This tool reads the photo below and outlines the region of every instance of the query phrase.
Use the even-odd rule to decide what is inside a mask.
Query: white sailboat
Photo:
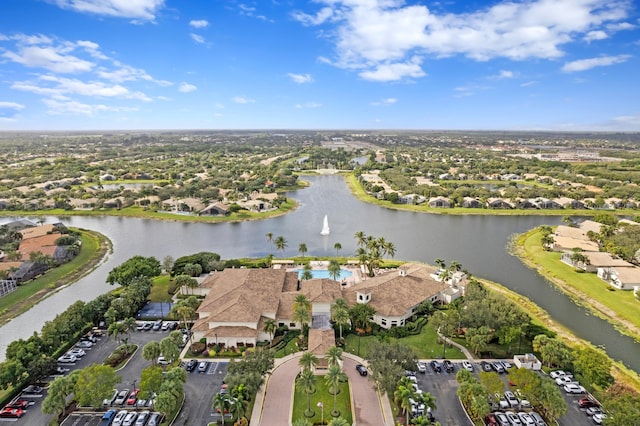
[[[323,235],[328,235],[330,234],[330,230],[328,222],[328,215],[325,215],[324,218],[323,222],[323,226],[320,234]]]

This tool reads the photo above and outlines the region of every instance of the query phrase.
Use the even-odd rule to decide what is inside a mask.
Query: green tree
[[[349,324],[350,320],[349,311],[348,305],[344,304],[344,306],[337,301],[345,301],[341,298],[335,300],[331,307],[331,317],[333,322],[339,326],[339,337],[342,341],[343,337],[343,327]]]
[[[418,359],[412,349],[398,341],[391,342],[375,341],[370,344],[368,352],[368,362],[371,372],[371,376],[377,389],[383,393],[392,395],[399,379],[404,375],[405,370],[414,369]]]
[[[304,368],[299,374],[296,379],[295,384],[296,387],[304,391],[307,395],[307,409],[305,412],[305,416],[310,418],[314,416],[314,412],[311,408],[310,398],[312,393],[315,391],[315,383],[316,378],[313,372],[309,369]]]
[[[304,370],[310,370],[314,368],[318,365],[319,361],[318,357],[311,352],[306,351],[302,354],[299,360],[299,364],[302,368]]]
[[[446,338],[450,337],[453,331],[456,327],[458,322],[456,318],[448,312],[446,313],[443,311],[435,311],[428,323],[434,328],[441,337],[443,344],[443,357],[446,357],[446,347],[447,343]]]
[[[490,372],[480,371],[479,374],[479,381],[487,391],[488,395],[501,394],[504,392],[504,384],[497,372]]]
[[[74,388],[74,394],[79,405],[82,406],[91,406],[97,408],[101,407],[103,400],[111,394],[115,385],[122,379],[116,373],[114,369],[107,365],[93,364],[81,370],[80,369]]]
[[[332,419],[328,424],[328,426],[350,426],[350,425],[347,420],[341,417],[339,417]]]
[[[160,349],[162,354],[170,364],[173,364],[178,358],[180,354],[180,349],[173,338],[167,337],[160,341]]]
[[[160,391],[163,380],[163,368],[153,365],[144,368],[141,373],[141,378],[139,386],[140,390],[140,398],[145,399],[149,399]]]
[[[6,389],[10,386],[13,386],[19,383],[26,375],[26,371],[22,363],[16,360],[10,360],[12,359],[0,363],[0,389]]]
[[[395,389],[394,394],[394,400],[402,410],[405,420],[405,425],[409,425],[409,419],[411,410],[413,405],[412,403],[416,393],[412,387],[408,387],[401,385]]]
[[[270,232],[266,234],[266,236],[267,240],[271,248],[271,246],[273,242],[274,233]]]
[[[328,266],[328,272],[331,277],[334,281],[337,281],[340,276],[341,272],[341,268],[339,262],[335,259],[331,259]]]
[[[574,351],[573,365],[577,376],[580,378],[580,382],[585,383],[600,389],[606,389],[615,382],[611,374],[612,362],[610,358],[600,351],[586,347]]]
[[[51,382],[48,388],[46,396],[42,402],[42,411],[47,414],[51,414],[57,417],[62,413],[67,405],[67,398],[73,391],[75,383],[75,377],[71,375],[67,376],[62,376],[58,377]]]
[[[335,364],[330,366],[326,375],[325,376],[325,383],[330,387],[330,391],[333,395],[333,408],[330,414],[334,417],[337,417],[341,414],[339,410],[337,410],[337,395],[339,391],[339,383],[348,381],[347,376],[341,369],[339,365]]]
[[[477,356],[481,351],[485,349],[493,337],[493,333],[489,327],[485,326],[483,326],[476,328],[468,328],[465,334],[465,338],[471,348],[474,352]]]
[[[312,268],[310,264],[309,262],[305,263],[303,267],[302,274],[300,275],[300,279],[304,281],[309,280],[313,278]]]
[[[298,249],[299,252],[303,258],[304,260],[304,257],[308,250],[307,245],[304,243],[300,243]]]
[[[349,309],[349,314],[352,324],[363,332],[368,332],[370,329],[370,324],[372,319],[376,312],[374,308],[368,304],[362,303],[358,303]]]
[[[333,247],[336,251],[336,256],[339,256],[339,252],[342,248],[342,247],[341,243],[337,242],[336,242]]]
[[[625,426],[630,425],[637,426],[640,418],[640,395],[627,389],[623,386],[617,385],[613,385],[607,392],[603,402],[609,417],[605,421],[606,426]]]
[[[287,241],[283,236],[279,236],[275,239],[274,243],[277,250],[281,250],[283,252],[283,254],[287,247]]]
[[[161,274],[161,269],[160,262],[153,257],[134,256],[128,260],[111,270],[108,275],[106,282],[112,285],[117,284],[126,287],[137,278],[142,277],[152,278]]]
[[[224,413],[228,411],[230,403],[229,399],[228,394],[219,392],[214,395],[212,402],[212,410],[220,412],[220,418],[219,422],[222,424],[224,421]]]
[[[275,320],[270,318],[269,318],[265,320],[263,328],[265,332],[269,334],[270,340],[271,341],[273,341],[273,336],[275,332],[277,329],[277,324]]]
[[[325,353],[325,359],[327,360],[329,367],[336,365],[340,366],[340,361],[342,360],[342,356],[343,352],[342,349],[334,345],[327,349]]]

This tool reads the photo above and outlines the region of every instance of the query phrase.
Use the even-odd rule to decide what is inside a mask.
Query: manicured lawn
[[[148,299],[152,302],[169,302],[172,300],[172,296],[168,292],[170,284],[170,276],[167,274],[154,278],[152,287]]]
[[[640,329],[640,303],[634,297],[632,291],[613,290],[610,286],[600,279],[594,273],[578,272],[572,267],[560,261],[561,253],[543,251],[541,243],[542,232],[530,232],[523,241],[523,247],[529,260],[537,265],[542,269],[544,274],[550,276],[553,280],[560,281],[569,287],[579,291],[584,294],[587,300],[578,300],[584,305],[589,306],[589,300],[595,300],[615,312],[623,319],[632,323]]]
[[[429,359],[443,357],[443,344],[439,343],[435,331],[430,327],[424,326],[420,334],[405,337],[398,340],[413,349],[419,359]],[[362,336],[360,339],[360,356],[366,359],[368,355],[368,349],[371,343],[378,338],[374,336]],[[349,334],[346,338],[346,344],[345,351],[358,355],[358,336],[354,334]],[[459,349],[451,346],[447,344],[445,355],[446,358],[455,359],[465,359],[465,357]]]
[[[286,346],[282,349],[278,350],[275,354],[275,358],[280,358],[284,357],[288,355],[299,351],[299,349],[297,345],[297,339],[292,339],[292,340],[288,342]]]
[[[331,412],[334,406],[333,401],[334,396],[329,392],[329,388],[324,381],[324,376],[316,376],[316,392],[310,395],[310,405],[315,414],[312,418],[306,418],[313,424],[321,424],[322,416],[322,408],[318,406],[318,402],[322,402],[324,409],[324,422],[327,423],[332,419]],[[350,425],[352,422],[352,418],[349,388],[348,383],[341,383],[339,387],[339,392],[336,398],[336,408],[340,413],[340,417],[344,418]],[[308,402],[307,394],[302,390],[296,388],[294,394],[294,402],[292,416],[292,421],[301,418],[305,418],[304,413],[307,410]]]

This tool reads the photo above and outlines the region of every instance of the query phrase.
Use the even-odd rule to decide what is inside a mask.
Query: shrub
[[[190,349],[191,353],[195,355],[202,353],[206,349],[206,345],[204,343],[200,342],[195,342],[191,345]]]

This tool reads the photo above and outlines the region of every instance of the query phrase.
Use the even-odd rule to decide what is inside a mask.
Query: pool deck
[[[340,281],[345,288],[353,285],[362,281],[362,274],[359,265],[355,264],[349,264],[347,265],[340,265],[342,269],[351,272],[351,276],[343,278]],[[309,263],[313,271],[314,270],[324,270],[328,269],[329,261],[310,261]],[[294,267],[288,268],[287,267],[287,271],[295,271],[303,268],[303,265],[298,265]]]

